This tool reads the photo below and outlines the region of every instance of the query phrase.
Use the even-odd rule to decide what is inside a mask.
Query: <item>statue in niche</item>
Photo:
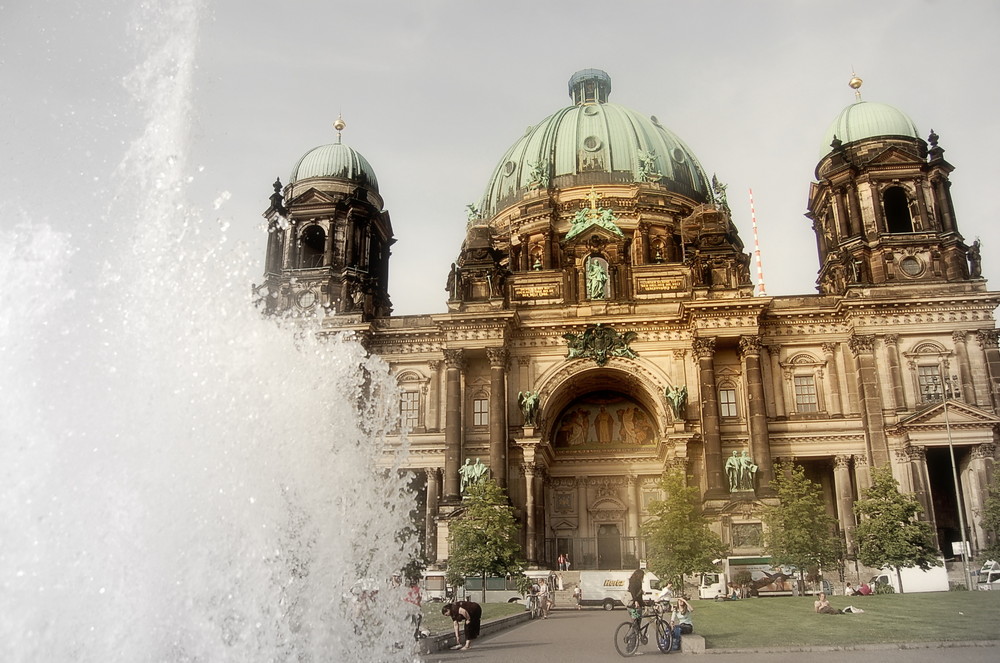
[[[473,464],[470,459],[466,458],[465,463],[459,470],[461,482],[460,490],[464,493],[469,486],[480,482],[485,478],[487,471],[486,467],[478,457]]]
[[[596,300],[602,300],[607,298],[607,285],[609,278],[607,268],[601,259],[592,256],[588,261],[586,273],[587,287],[587,294],[589,299]]]
[[[447,280],[446,289],[449,294],[449,299],[453,300],[457,298],[458,285],[460,281],[460,272],[455,263],[452,263],[450,272]]]
[[[742,454],[739,460],[740,465],[739,469],[738,490],[743,491],[754,491],[754,477],[759,468],[757,464],[755,464],[751,458],[748,450],[743,450]]]
[[[666,388],[664,393],[667,400],[671,407],[672,412],[676,420],[680,420],[684,419],[683,414],[687,403],[688,391],[686,385],[676,387],[672,386]]]
[[[968,258],[970,269],[970,278],[982,278],[981,241],[977,238],[968,249]]]
[[[518,393],[518,403],[522,413],[525,427],[535,427],[537,424],[537,418],[540,402],[539,392],[523,391]]]
[[[737,492],[739,488],[741,461],[738,450],[734,450],[730,458],[726,459],[725,470],[729,484],[730,492]]]

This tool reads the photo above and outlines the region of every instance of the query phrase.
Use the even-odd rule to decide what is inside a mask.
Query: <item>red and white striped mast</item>
[[[752,188],[748,188],[752,223],[754,246],[754,250],[757,272],[757,289],[756,296],[766,296],[766,291],[762,268],[761,253],[759,243],[757,225],[753,199]]]

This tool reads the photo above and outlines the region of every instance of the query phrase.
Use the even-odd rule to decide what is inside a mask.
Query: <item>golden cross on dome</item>
[[[603,198],[603,194],[597,193],[592,185],[589,195],[585,196],[590,202],[590,208],[591,212],[590,216],[596,216],[598,213],[596,204],[598,199]]]

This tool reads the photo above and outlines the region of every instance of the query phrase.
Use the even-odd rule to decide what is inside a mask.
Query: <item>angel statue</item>
[[[686,385],[677,387],[671,386],[666,388],[664,393],[667,400],[670,405],[675,419],[681,420],[684,419],[683,414],[686,405],[688,393]]]
[[[534,427],[538,424],[536,420],[540,402],[539,392],[523,391],[518,393],[518,401],[523,417],[525,427]]]

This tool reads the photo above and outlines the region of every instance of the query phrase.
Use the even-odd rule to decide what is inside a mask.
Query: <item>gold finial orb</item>
[[[849,82],[849,85],[852,89],[857,90],[862,86],[863,82],[864,81],[855,74],[852,77]]]
[[[333,125],[335,129],[339,132],[346,128],[346,124],[340,114],[337,119]]]

